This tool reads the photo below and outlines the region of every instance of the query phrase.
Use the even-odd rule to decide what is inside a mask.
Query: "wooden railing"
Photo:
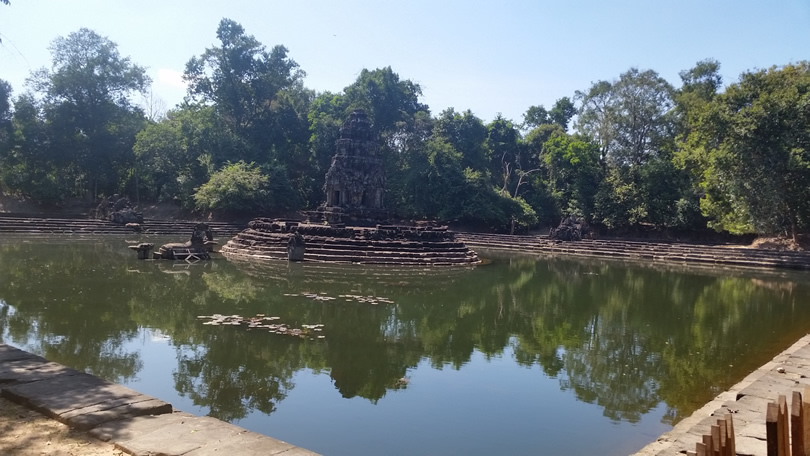
[[[710,434],[702,435],[702,442],[697,442],[695,451],[687,450],[687,456],[732,456],[736,455],[736,450],[733,421],[731,414],[725,414],[723,418],[717,420],[717,424],[711,426]]]
[[[767,456],[810,456],[810,422],[805,418],[810,412],[810,387],[805,387],[803,393],[793,391],[789,418],[786,397],[779,394],[777,401],[768,403],[766,415]]]

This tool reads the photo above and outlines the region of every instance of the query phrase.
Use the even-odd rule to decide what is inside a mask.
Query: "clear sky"
[[[85,26],[117,43],[120,54],[149,69],[153,93],[171,107],[180,102],[185,92],[179,76],[189,58],[216,44],[215,30],[224,16],[238,22],[268,48],[282,43],[307,74],[304,85],[317,91],[339,91],[354,81],[361,70],[390,66],[403,78],[421,84],[426,102],[434,115],[451,106],[458,111],[469,109],[487,122],[499,114],[519,122],[528,106],[542,104],[549,108],[556,99],[587,89],[593,81],[614,79],[631,67],[654,70],[675,85],[680,86],[679,72],[708,57],[719,60],[725,83],[735,82],[741,72],[810,59],[810,0],[505,0],[500,2],[471,0],[341,0],[215,0],[75,0],[11,0],[11,6],[0,5],[0,78],[11,82],[16,95],[24,91],[24,81],[33,69],[51,66],[50,41]]]

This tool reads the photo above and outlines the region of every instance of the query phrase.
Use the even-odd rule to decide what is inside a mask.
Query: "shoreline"
[[[6,344],[0,344],[0,397],[20,405],[112,445],[115,449],[131,455],[150,454],[181,454],[191,456],[202,456],[227,453],[249,455],[315,456],[315,453],[268,436],[262,435],[211,417],[201,417],[173,409],[169,403],[89,374],[83,373]]]
[[[695,451],[695,445],[717,420],[730,412],[734,421],[737,455],[767,456],[765,417],[767,403],[776,401],[780,394],[790,397],[793,391],[802,391],[805,386],[810,386],[810,334],[807,334],[727,390],[721,393],[682,421],[634,454],[633,456],[682,456],[688,450]]]

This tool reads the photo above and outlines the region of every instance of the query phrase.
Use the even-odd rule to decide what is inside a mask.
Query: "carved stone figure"
[[[289,261],[304,261],[305,249],[306,243],[303,236],[296,230],[289,238],[287,244],[287,255]]]
[[[171,243],[162,245],[153,255],[153,259],[187,260],[192,259],[210,259],[209,253],[213,251],[214,246],[216,243],[213,238],[213,235],[208,224],[204,223],[198,223],[193,230],[190,240],[184,243]]]

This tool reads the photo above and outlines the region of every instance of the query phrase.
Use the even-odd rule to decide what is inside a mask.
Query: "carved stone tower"
[[[377,143],[372,138],[371,123],[363,110],[355,110],[344,123],[340,131],[340,137],[336,144],[336,152],[326,176],[324,188],[326,195],[326,208],[342,208],[347,212],[377,212],[384,209],[383,200],[385,181],[384,170]]]

